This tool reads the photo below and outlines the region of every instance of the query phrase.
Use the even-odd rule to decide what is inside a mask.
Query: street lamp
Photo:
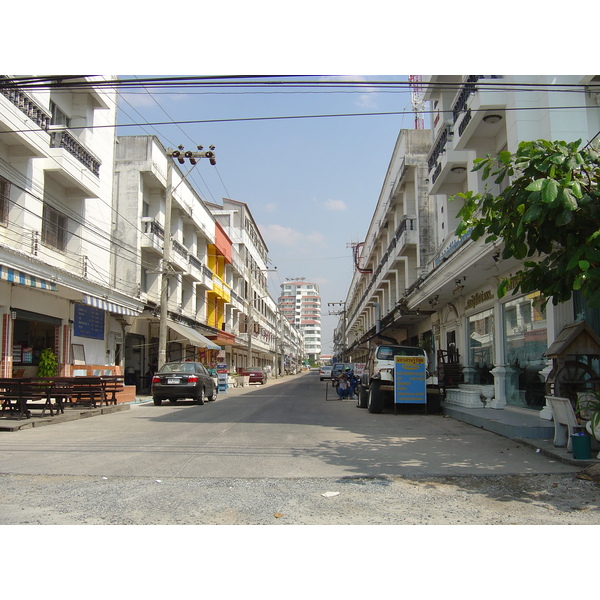
[[[196,164],[196,160],[204,157],[209,158],[211,164],[215,166],[216,162],[214,151],[214,146],[210,146],[210,151],[202,151],[202,146],[198,146],[198,152],[184,152],[184,147],[180,145],[177,150],[167,149],[167,177],[165,203],[165,217],[161,275],[161,292],[159,326],[158,368],[162,367],[166,362],[168,303],[168,280],[171,269],[170,259],[171,243],[171,225],[172,197],[174,192],[186,179]],[[193,166],[183,177],[179,183],[173,189],[172,178],[173,162],[168,158],[177,158],[180,164],[184,164],[187,157]]]

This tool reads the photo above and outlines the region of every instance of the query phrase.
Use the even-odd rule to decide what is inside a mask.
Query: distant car
[[[262,368],[258,367],[250,367],[246,368],[243,368],[240,374],[242,376],[249,376],[249,383],[256,383],[265,384],[267,379],[267,374]]]
[[[331,378],[332,369],[332,365],[323,365],[325,366],[321,366],[319,373],[320,373],[320,381],[324,381],[325,379],[330,380]]]
[[[174,403],[179,399],[190,398],[200,405],[204,404],[205,397],[209,402],[217,399],[218,387],[206,368],[202,363],[177,361],[164,364],[152,377],[152,396],[155,405],[161,405],[163,399]]]
[[[334,387],[339,376],[348,366],[352,371],[354,367],[353,363],[334,363],[331,374],[331,379],[333,382]]]

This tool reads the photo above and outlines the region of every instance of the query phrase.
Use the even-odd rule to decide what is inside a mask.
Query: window
[[[474,368],[474,379],[471,383],[489,384],[493,383],[493,377],[490,372],[494,367],[495,360],[494,351],[494,323],[493,312],[491,309],[471,316],[468,319],[469,351],[469,366]]]
[[[66,216],[47,204],[45,203],[43,208],[42,229],[42,242],[59,250],[63,251],[66,249],[67,233],[67,226],[68,220]]]
[[[10,182],[2,177],[0,177],[0,224],[6,225],[8,222],[9,203],[10,191]]]
[[[52,116],[51,119],[51,124],[56,125],[63,126],[67,128],[70,127],[70,119],[54,102],[50,102],[50,107]]]
[[[547,348],[547,327],[545,311],[542,311],[540,293],[535,293],[504,304],[505,363],[509,373],[506,385],[507,404],[536,409],[541,409],[545,404],[545,390],[544,377],[539,374],[546,366],[546,359],[543,355]]]

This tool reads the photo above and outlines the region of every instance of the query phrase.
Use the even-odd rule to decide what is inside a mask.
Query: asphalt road
[[[134,405],[131,410],[44,427],[0,434],[0,524],[505,524],[600,524],[597,483],[576,477],[579,469],[553,460],[508,439],[441,415],[424,415],[420,409],[374,415],[356,407],[354,400],[337,401],[315,371],[243,390],[235,389],[202,406],[184,402],[154,406],[151,402]]]

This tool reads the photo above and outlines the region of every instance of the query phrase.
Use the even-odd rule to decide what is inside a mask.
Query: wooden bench
[[[0,383],[0,401],[2,405],[2,412],[9,411],[11,416],[15,410],[19,412],[19,418],[25,417],[30,418],[32,409],[41,409],[43,417],[46,410],[50,411],[51,416],[54,416],[54,409],[64,414],[64,400],[70,397],[71,389],[69,378],[1,378]]]
[[[572,452],[572,447],[571,434],[578,432],[585,431],[585,426],[578,422],[570,400],[566,398],[554,396],[546,396],[546,402],[550,405],[553,415],[555,429],[554,442],[554,446],[558,447],[562,447],[566,446],[568,452]]]
[[[99,401],[101,406],[105,399],[105,392],[101,376],[79,376],[70,378],[72,383],[72,389],[70,401],[70,405],[88,405],[94,409]]]
[[[117,394],[123,391],[124,387],[124,376],[108,376],[106,375],[101,377],[101,380],[104,387],[104,398],[107,404],[111,403],[117,405]]]

